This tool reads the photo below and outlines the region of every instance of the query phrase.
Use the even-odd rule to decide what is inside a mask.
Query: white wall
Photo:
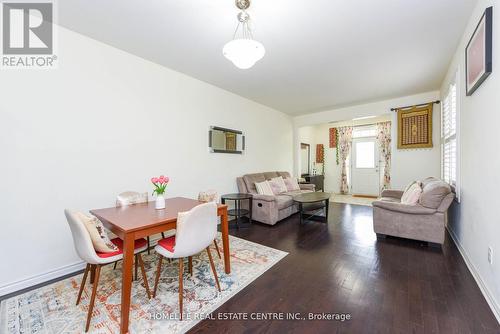
[[[449,217],[448,228],[455,239],[471,270],[500,322],[500,227],[497,208],[499,204],[500,166],[498,127],[500,123],[500,75],[498,66],[500,62],[500,39],[499,0],[480,0],[471,17],[442,86],[442,93],[446,93],[451,78],[459,71],[458,84],[458,95],[460,119],[460,163],[461,203],[454,203]],[[494,5],[493,40],[493,72],[471,97],[465,97],[465,68],[464,49],[486,7]],[[493,247],[493,265],[489,264],[487,258],[487,246]]]
[[[116,195],[125,190],[151,191],[150,177],[161,174],[169,175],[172,181],[167,190],[167,196],[197,196],[199,190],[214,188],[221,194],[236,190],[235,178],[243,173],[276,170],[292,170],[293,125],[289,116],[233,94],[67,30],[59,28],[59,69],[43,71],[3,71],[0,75],[0,146],[1,158],[0,169],[1,253],[0,295],[79,268],[81,264],[74,251],[71,236],[63,212],[66,207],[82,210],[112,206]],[[208,131],[210,124],[245,131],[247,149],[244,155],[214,154],[208,152]]]
[[[339,193],[339,186],[340,172],[335,160],[335,149],[328,148],[328,128],[335,126],[327,122],[340,122],[350,120],[354,118],[369,116],[380,116],[390,112],[390,108],[428,102],[439,99],[439,91],[431,92],[370,103],[294,117],[294,124],[295,130],[298,134],[295,140],[294,153],[297,154],[301,140],[301,128],[314,126],[317,135],[315,143],[323,143],[325,146],[326,164],[325,168],[330,170],[325,177],[325,190]],[[392,152],[391,187],[397,189],[403,189],[409,182],[429,176],[440,177],[440,106],[435,104],[433,114],[433,139],[434,147],[429,149],[397,150],[397,114],[392,111]],[[294,172],[299,170],[296,159]]]
[[[309,168],[309,172],[312,173],[312,167],[315,160],[315,154],[316,132],[316,126],[306,126],[299,129],[298,130],[300,142],[301,143],[309,144],[310,146]],[[302,168],[302,158],[298,158],[299,162],[297,175],[301,174]],[[299,147],[300,150],[300,144]]]

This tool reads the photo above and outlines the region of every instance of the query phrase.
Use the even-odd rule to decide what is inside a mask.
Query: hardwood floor
[[[448,235],[443,249],[427,247],[425,243],[389,237],[378,242],[372,228],[372,207],[331,203],[329,223],[309,222],[299,227],[297,214],[274,226],[255,224],[249,228],[229,231],[233,235],[288,252],[289,255],[220,307],[215,313],[226,312],[328,312],[351,313],[351,321],[310,321],[204,320],[192,329],[191,333],[205,332],[230,333],[305,333],[500,333],[500,327],[457,249]]]

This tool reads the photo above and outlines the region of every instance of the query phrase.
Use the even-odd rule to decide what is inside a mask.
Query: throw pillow
[[[274,196],[274,194],[270,185],[268,181],[265,181],[261,182],[255,183],[256,189],[258,194]]]
[[[287,177],[289,178],[285,178],[284,181],[286,185],[288,191],[295,191],[300,190],[300,187],[296,179],[291,177]]]
[[[410,189],[410,188],[413,184],[417,183],[417,181],[413,181],[409,183],[405,188],[403,192],[404,193]]]
[[[278,194],[281,193],[287,192],[287,187],[282,176],[278,176],[280,177],[275,177],[270,180],[272,181],[268,181],[271,183],[271,186],[272,188],[274,183],[277,188]],[[274,192],[274,189],[273,190]]]
[[[271,188],[274,195],[277,195],[283,192],[280,185],[277,181],[271,180],[268,181],[268,182]],[[286,192],[286,188],[285,186],[285,190]]]
[[[218,193],[214,190],[209,190],[207,191],[203,191],[199,193],[198,197],[198,201],[205,202],[217,202],[218,198],[219,198]]]
[[[75,214],[83,223],[87,230],[91,238],[91,240],[95,250],[98,252],[104,253],[115,252],[119,250],[117,246],[111,242],[103,225],[97,218],[93,216],[89,216],[83,213],[79,212]]]
[[[404,192],[402,196],[401,201],[402,204],[415,205],[417,204],[422,193],[422,190],[421,185],[419,182],[415,182]]]

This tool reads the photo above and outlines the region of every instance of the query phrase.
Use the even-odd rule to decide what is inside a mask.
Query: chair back
[[[126,206],[129,205],[143,203],[147,203],[148,201],[148,194],[147,192],[143,193],[141,193],[133,191],[127,191],[119,194],[116,199],[116,207]]]
[[[209,202],[197,206],[187,212],[182,212],[178,214],[176,232],[175,249],[174,251],[176,256],[181,257],[191,256],[200,252],[211,244],[217,235],[217,204],[213,202]]]
[[[219,197],[217,191],[210,189],[212,190],[203,191],[199,192],[198,199],[198,201],[205,202],[218,202]]]
[[[86,228],[83,223],[79,218],[76,212],[66,209],[64,212],[70,228],[72,235],[75,249],[79,257],[84,261],[91,264],[95,264],[99,263],[97,255],[94,248],[89,234]]]

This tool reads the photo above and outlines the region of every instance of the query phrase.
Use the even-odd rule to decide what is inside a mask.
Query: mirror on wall
[[[223,153],[242,154],[245,149],[245,137],[241,131],[224,128],[215,126],[211,126],[209,132],[209,147],[211,152],[216,153]]]
[[[310,174],[310,145],[305,143],[301,143],[301,152],[300,156],[301,160],[301,176]]]

